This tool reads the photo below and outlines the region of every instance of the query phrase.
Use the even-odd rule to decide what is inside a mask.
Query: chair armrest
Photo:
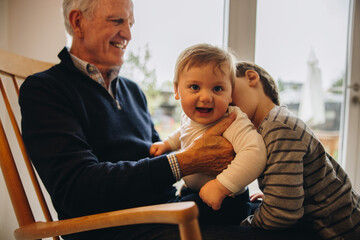
[[[16,239],[20,240],[35,239],[64,235],[98,229],[119,226],[138,224],[149,223],[179,224],[180,232],[183,226],[192,228],[193,234],[200,236],[200,233],[197,219],[198,215],[198,208],[194,202],[180,202],[178,203],[171,203],[147,206],[128,209],[109,212],[86,216],[81,217],[50,222],[36,222],[16,229],[14,234]]]

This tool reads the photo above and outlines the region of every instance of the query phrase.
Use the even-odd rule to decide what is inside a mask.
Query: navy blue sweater
[[[121,104],[122,110],[118,109],[115,101],[103,87],[74,67],[69,52],[65,48],[58,54],[62,62],[48,70],[28,77],[21,87],[19,99],[22,116],[22,133],[27,150],[34,165],[46,188],[61,219],[132,207],[166,202],[174,198],[172,185],[175,181],[166,156],[149,159],[149,148],[152,143],[160,140],[147,109],[147,104],[144,94],[135,83],[125,78],[120,78],[112,83],[111,87],[116,89],[116,98]]]

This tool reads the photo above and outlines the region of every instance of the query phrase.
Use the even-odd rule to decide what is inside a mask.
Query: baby
[[[219,210],[225,197],[248,194],[246,186],[258,177],[262,172],[266,164],[266,149],[262,138],[257,132],[245,113],[235,106],[229,106],[232,102],[232,96],[235,78],[235,67],[232,55],[226,50],[207,44],[200,44],[189,47],[182,52],[176,62],[174,82],[175,99],[181,101],[183,112],[181,119],[181,127],[162,142],[154,143],[150,149],[150,154],[156,156],[169,152],[185,148],[189,145],[208,128],[218,122],[224,116],[232,112],[237,114],[236,120],[222,135],[232,143],[236,155],[230,166],[217,176],[211,176],[200,173],[184,177],[183,179],[187,187],[195,191],[200,191],[200,197],[207,205],[215,210]]]

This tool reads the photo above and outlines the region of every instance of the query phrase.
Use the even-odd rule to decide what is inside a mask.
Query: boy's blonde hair
[[[234,57],[230,52],[224,49],[208,44],[196,44],[185,49],[179,56],[176,62],[175,68],[175,72],[173,81],[176,86],[178,85],[179,77],[182,71],[186,68],[187,70],[193,67],[200,67],[212,63],[214,64],[214,70],[217,69],[223,74],[225,74],[224,69],[228,68],[230,75],[229,77],[231,82],[232,87],[234,87],[236,72],[235,66]]]
[[[244,77],[247,70],[251,70],[255,71],[259,74],[260,80],[262,84],[265,95],[269,97],[275,105],[280,105],[279,94],[278,89],[274,80],[270,74],[265,70],[261,67],[253,63],[249,62],[237,62],[236,65],[236,77]]]

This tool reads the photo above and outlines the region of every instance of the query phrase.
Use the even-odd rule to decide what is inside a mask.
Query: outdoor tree
[[[148,45],[143,46],[145,47],[139,48],[136,52],[129,50],[127,53],[126,59],[120,71],[120,75],[124,77],[128,78],[138,83],[141,88],[144,92],[146,96],[148,101],[148,105],[150,113],[153,114],[156,109],[162,104],[161,100],[161,92],[157,84],[156,70],[148,65],[151,58],[151,54]]]

